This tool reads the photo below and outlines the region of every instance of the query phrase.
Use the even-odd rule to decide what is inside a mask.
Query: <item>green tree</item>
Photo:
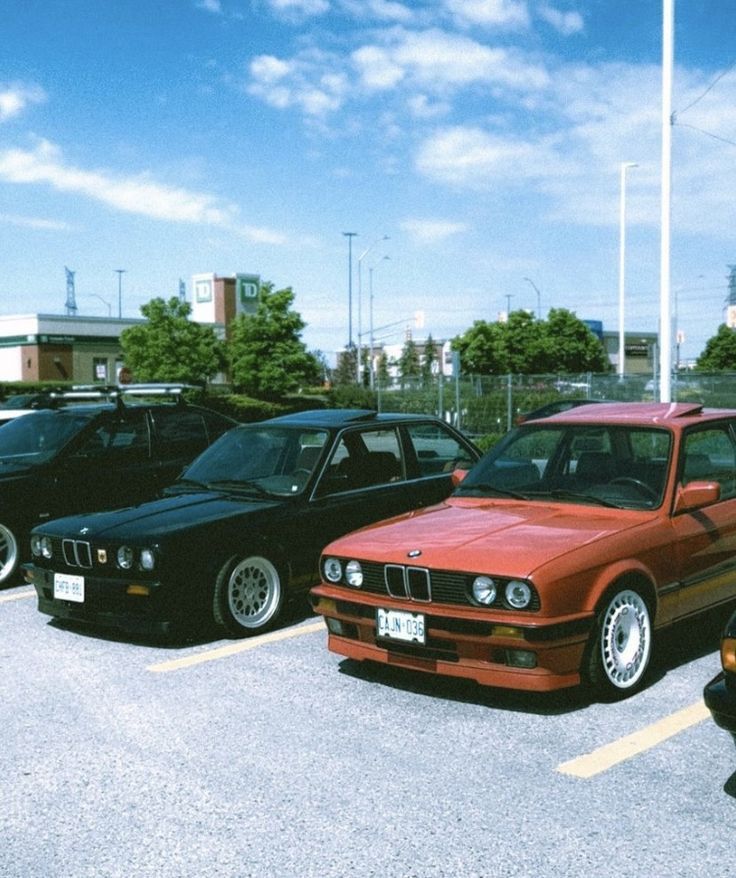
[[[231,379],[238,389],[252,396],[269,399],[278,398],[303,386],[320,383],[321,365],[316,356],[308,352],[300,335],[306,325],[299,314],[292,309],[294,295],[291,288],[274,291],[273,283],[267,282],[262,285],[256,313],[251,315],[241,314],[230,324],[227,351]]]
[[[377,359],[375,379],[379,387],[386,387],[390,382],[389,364],[387,355],[385,351],[382,351]]]
[[[561,372],[608,371],[610,367],[603,345],[586,324],[566,309],[551,309],[546,320],[539,320],[527,311],[512,311],[506,322],[490,323],[478,320],[463,335],[453,339],[453,349],[459,351],[463,372],[473,374],[537,374]]]
[[[430,384],[433,378],[433,365],[437,360],[437,354],[434,341],[431,334],[429,334],[425,343],[424,354],[421,365],[421,373],[422,383],[426,385]]]
[[[155,298],[140,308],[148,323],[124,329],[120,339],[125,364],[131,371],[136,381],[145,382],[169,382],[204,383],[224,367],[224,357],[222,344],[218,339],[213,328],[190,321],[191,305],[172,296],[168,302],[161,298]]]
[[[709,338],[703,351],[696,361],[696,368],[701,371],[736,371],[736,332],[725,324],[721,324],[716,334]]]
[[[342,386],[357,383],[357,368],[356,364],[357,360],[357,349],[354,345],[348,347],[339,353],[337,363],[332,376],[334,386]]]
[[[420,363],[419,356],[416,344],[410,337],[404,344],[401,355],[399,359],[399,372],[402,379],[418,378],[420,374]]]

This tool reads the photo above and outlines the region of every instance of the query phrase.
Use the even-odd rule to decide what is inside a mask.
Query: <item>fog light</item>
[[[723,669],[730,672],[736,672],[736,638],[723,638],[721,645],[721,658]]]
[[[535,653],[527,650],[506,650],[506,658],[507,664],[512,667],[531,669],[537,667],[537,658]]]
[[[131,584],[126,588],[126,592],[128,595],[143,596],[150,596],[151,590],[149,586],[141,584]]]
[[[344,636],[345,632],[345,628],[341,620],[333,618],[326,618],[326,622],[328,630],[332,634],[340,636]]]

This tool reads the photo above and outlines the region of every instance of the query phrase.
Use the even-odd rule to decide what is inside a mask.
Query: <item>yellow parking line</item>
[[[299,636],[326,630],[324,623],[321,619],[320,621],[285,630],[263,635],[258,637],[240,641],[225,646],[173,660],[155,664],[148,666],[147,670],[156,673],[161,673],[173,671],[230,656],[272,643]]]
[[[558,766],[556,771],[577,777],[587,779],[603,772],[615,765],[643,752],[686,729],[697,724],[710,716],[709,712],[703,701],[700,701],[642,729],[580,757],[573,759]]]
[[[34,596],[36,595],[35,589],[32,588],[21,592],[15,592],[11,594],[4,594],[0,595],[0,604]]]

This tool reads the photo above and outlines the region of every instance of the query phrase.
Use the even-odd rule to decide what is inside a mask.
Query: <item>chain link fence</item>
[[[583,373],[578,375],[529,375],[436,377],[430,382],[399,380],[375,388],[376,402],[379,412],[416,412],[436,414],[472,436],[500,436],[512,427],[521,416],[551,402],[567,399],[585,399],[593,401],[650,401],[658,399],[659,383],[651,376]],[[736,408],[736,373],[682,373],[672,376],[672,401],[700,403],[710,407]]]

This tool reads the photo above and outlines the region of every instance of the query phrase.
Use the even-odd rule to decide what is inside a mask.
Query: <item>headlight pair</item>
[[[521,580],[510,580],[503,585],[497,584],[495,580],[485,575],[475,577],[473,581],[471,590],[473,599],[476,603],[486,606],[492,606],[500,596],[506,605],[513,609],[525,609],[530,605],[533,595],[532,590],[528,583]]]
[[[129,570],[137,565],[141,570],[150,571],[154,569],[155,565],[155,555],[152,549],[148,548],[139,549],[135,549],[129,546],[124,545],[118,548],[116,555],[117,566],[124,570]]]
[[[344,573],[346,583],[353,587],[361,587],[363,583],[363,575],[362,568],[359,561],[354,560],[346,562]],[[340,582],[343,578],[343,566],[341,561],[336,558],[327,558],[324,563],[323,570],[325,577],[329,582],[336,583]]]
[[[52,558],[53,554],[52,547],[52,543],[50,537],[37,535],[31,535],[31,552],[34,557],[42,557],[48,560]]]

